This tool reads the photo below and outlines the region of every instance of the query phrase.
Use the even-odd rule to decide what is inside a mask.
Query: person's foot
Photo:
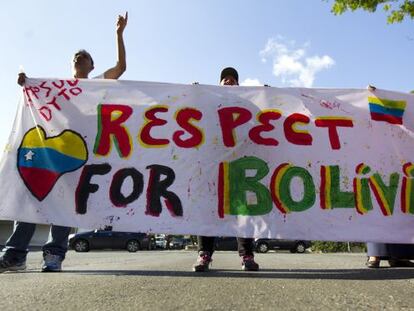
[[[254,256],[250,255],[246,255],[242,257],[242,270],[247,271],[257,271],[259,270],[259,266],[254,260]]]
[[[365,265],[368,267],[366,268],[379,268],[380,266],[380,259],[376,257],[368,257],[368,258]]]
[[[9,259],[4,256],[3,255],[0,259],[0,273],[8,271],[18,271],[25,270],[26,268],[26,260],[20,261]]]
[[[62,259],[60,256],[51,254],[45,254],[44,256],[44,260],[42,266],[42,272],[60,272],[62,269]]]
[[[388,261],[391,268],[392,267],[414,267],[414,263],[408,260],[393,259]]]
[[[210,253],[206,251],[200,251],[198,256],[196,264],[193,267],[193,271],[196,272],[205,272],[209,271],[209,266],[212,261],[212,259]]]

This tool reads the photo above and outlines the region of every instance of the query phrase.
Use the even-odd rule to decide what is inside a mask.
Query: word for
[[[154,164],[146,167],[149,171],[149,176],[146,189],[146,214],[158,217],[162,211],[162,205],[161,198],[163,198],[165,205],[172,216],[183,216],[183,211],[180,198],[173,192],[167,189],[173,184],[175,178],[175,174],[173,170],[166,166]],[[137,200],[142,194],[144,187],[144,179],[143,174],[133,167],[118,170],[113,176],[109,190],[109,196],[110,200],[115,207],[125,208],[129,204]],[[87,209],[88,201],[90,194],[97,192],[100,188],[98,184],[91,183],[91,179],[96,175],[104,175],[109,174],[112,168],[110,164],[105,163],[103,164],[97,164],[85,165],[82,172],[75,192],[76,212],[79,214],[87,214]],[[122,193],[122,186],[127,178],[132,179],[132,191],[126,195]]]

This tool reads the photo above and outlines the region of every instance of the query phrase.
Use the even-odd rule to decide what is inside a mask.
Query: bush
[[[366,244],[364,243],[350,242],[335,242],[317,241],[313,241],[312,244],[312,251],[325,253],[342,252],[366,252]]]

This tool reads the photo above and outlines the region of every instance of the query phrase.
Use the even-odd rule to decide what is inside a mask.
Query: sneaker
[[[21,261],[19,262],[15,260],[8,259],[3,256],[0,259],[0,273],[8,271],[16,271],[25,270],[26,268],[26,260]]]
[[[42,266],[42,272],[60,272],[62,269],[62,259],[60,256],[51,254],[45,254]]]
[[[203,252],[200,252],[198,257],[197,262],[193,267],[193,271],[196,272],[205,272],[209,271],[209,266],[212,261],[212,259],[210,253],[206,251],[201,251]]]
[[[257,271],[259,270],[259,266],[254,260],[254,256],[250,255],[246,255],[242,257],[242,270],[247,271]]]
[[[380,259],[377,257],[368,257],[368,258],[365,264],[367,267],[368,268],[372,269],[376,269],[380,267]]]

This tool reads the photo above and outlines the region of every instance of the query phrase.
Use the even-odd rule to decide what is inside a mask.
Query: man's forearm
[[[117,45],[118,59],[117,66],[122,72],[123,73],[126,69],[126,55],[124,42],[123,37],[123,33],[117,33]]]
[[[108,69],[104,74],[104,78],[107,79],[117,79],[125,72],[126,68],[126,56],[124,42],[122,32],[121,34],[117,33],[117,48],[118,58],[116,64],[113,68]]]

